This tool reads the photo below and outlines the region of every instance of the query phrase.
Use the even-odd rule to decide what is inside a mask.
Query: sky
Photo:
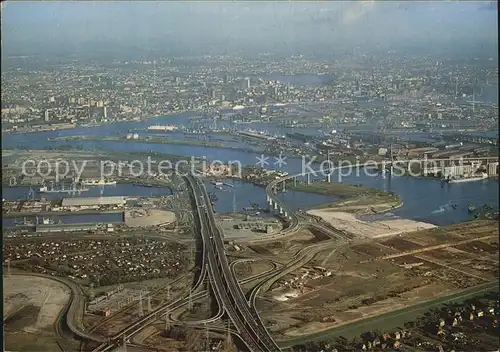
[[[117,48],[135,48],[139,50],[186,50],[197,53],[230,51],[244,48],[260,52],[285,50],[301,52],[311,50],[333,51],[338,47],[357,47],[378,45],[390,47],[411,43],[464,45],[479,42],[494,45],[498,40],[496,2],[437,1],[433,2],[402,1],[262,2],[169,2],[165,1],[109,2],[100,1],[58,2],[39,1],[33,2],[8,0],[2,3],[2,50],[10,54],[21,54],[25,52],[90,50],[94,47]]]

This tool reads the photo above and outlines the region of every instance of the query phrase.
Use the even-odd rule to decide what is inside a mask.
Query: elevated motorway
[[[333,172],[355,168],[361,168],[370,167],[377,168],[381,166],[407,165],[416,161],[423,164],[423,170],[424,174],[436,168],[442,171],[447,163],[450,164],[456,162],[476,162],[498,160],[497,156],[491,157],[475,157],[458,159],[440,158],[433,158],[418,160],[386,160],[378,162],[368,163],[359,163],[352,165],[348,165],[333,167],[329,169],[315,170],[298,174],[290,175],[272,181],[266,186],[265,190],[268,203],[271,209],[279,210],[280,214],[289,221],[288,227],[279,234],[262,238],[261,241],[267,241],[295,233],[299,226],[299,217],[290,209],[283,202],[277,195],[278,184],[279,185],[289,180],[302,177],[308,177],[321,174],[327,177],[326,172],[333,173]]]
[[[223,241],[220,230],[216,224],[213,211],[206,189],[200,179],[193,176],[187,176],[188,183],[192,189],[196,202],[198,215],[201,225],[201,234],[206,244],[206,251],[209,273],[214,292],[220,299],[227,314],[235,326],[244,342],[251,351],[280,351],[279,347],[269,334],[255,310],[251,309],[229,265],[225,252]]]
[[[265,241],[274,240],[285,236],[294,234],[299,228],[300,218],[308,217],[305,215],[299,217],[292,209],[287,207],[284,203],[277,195],[276,188],[277,190],[278,185],[289,180],[310,175],[315,175],[319,173],[322,173],[326,170],[315,170],[310,172],[298,174],[290,175],[272,181],[266,186],[265,191],[268,202],[271,208],[279,209],[281,214],[288,220],[288,227],[279,234],[271,236],[266,236],[261,239],[261,241]],[[357,165],[350,165],[339,167],[330,168],[330,172],[356,167],[361,167],[362,163]],[[314,226],[325,228],[325,224],[315,224]],[[383,163],[369,165],[371,166],[376,166]]]

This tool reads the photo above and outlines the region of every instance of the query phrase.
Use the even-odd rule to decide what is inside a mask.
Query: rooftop
[[[126,201],[125,197],[121,196],[109,196],[105,197],[86,197],[64,198],[62,204],[63,207],[72,206],[80,206],[103,205],[125,205]]]

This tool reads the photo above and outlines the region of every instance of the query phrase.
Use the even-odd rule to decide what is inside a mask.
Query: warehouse
[[[126,204],[126,199],[122,196],[110,196],[106,197],[86,197],[64,198],[61,205],[64,207],[84,207],[107,206],[122,206]]]
[[[73,224],[40,224],[36,226],[36,232],[39,233],[67,232],[90,231],[97,231],[99,227],[94,223],[82,223],[78,224],[77,223]]]

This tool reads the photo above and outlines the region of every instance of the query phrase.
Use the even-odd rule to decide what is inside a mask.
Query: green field
[[[358,185],[352,185],[339,183],[315,182],[308,185],[305,183],[297,183],[295,186],[292,181],[286,184],[289,189],[295,190],[300,192],[313,193],[332,196],[336,196],[342,198],[340,200],[315,207],[316,209],[325,208],[342,208],[344,207],[375,206],[379,204],[383,204],[387,205],[388,210],[397,207],[401,205],[401,201],[398,195],[389,192],[385,192],[377,189],[365,187]],[[350,211],[346,207],[345,211]]]

